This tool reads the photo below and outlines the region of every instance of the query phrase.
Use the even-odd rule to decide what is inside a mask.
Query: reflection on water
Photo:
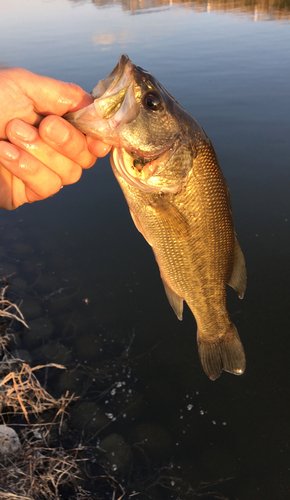
[[[126,43],[129,41],[128,38],[128,33],[120,31],[119,32],[113,33],[103,33],[95,35],[92,38],[93,41],[95,46],[100,46],[104,48],[105,47],[117,42],[122,43]]]
[[[290,19],[290,0],[203,0],[197,0],[193,2],[188,2],[180,0],[122,0],[120,3],[124,11],[130,11],[133,13],[138,13],[143,10],[150,10],[164,8],[174,5],[176,6],[194,10],[197,12],[205,12],[218,11],[223,13],[228,12],[239,14],[243,13],[251,16],[256,21],[269,20],[273,19],[278,20],[286,20]],[[113,0],[93,0],[93,3],[98,7],[108,6],[117,3]]]

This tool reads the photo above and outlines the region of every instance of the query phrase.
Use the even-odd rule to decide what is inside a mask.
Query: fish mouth
[[[64,118],[84,133],[94,138],[100,139],[109,145],[120,146],[120,130],[124,124],[131,122],[137,117],[140,107],[135,98],[134,91],[134,65],[126,54],[121,54],[118,63],[110,74],[104,79],[99,81],[97,85],[90,94],[94,97],[94,102],[88,106],[75,112],[65,114]]]
[[[175,152],[180,142],[176,136],[168,143],[157,150],[146,150],[132,145],[126,133],[122,134],[124,126],[135,120],[140,112],[140,101],[135,94],[135,79],[139,72],[146,73],[142,69],[135,66],[126,54],[121,54],[118,63],[109,75],[104,79],[99,81],[97,85],[91,92],[94,102],[88,106],[75,112],[64,115],[65,119],[86,135],[101,140],[110,145],[114,146],[111,157],[112,168],[115,161],[116,170],[126,179],[128,183],[146,191],[153,191],[176,192],[176,185],[164,187],[160,185],[157,173],[159,168],[165,165]]]
[[[110,119],[119,110],[123,103],[127,92],[134,78],[134,66],[127,55],[128,54],[121,54],[118,63],[110,74],[104,79],[99,81],[97,85],[91,93],[95,100],[94,102],[95,108],[99,112],[103,119]]]
[[[92,90],[91,94],[94,99],[97,99],[101,97],[104,97],[106,93],[111,93],[118,88],[118,84],[121,80],[123,76],[126,65],[130,60],[127,54],[120,54],[119,60],[117,64],[110,74],[104,79],[99,81],[96,87]]]

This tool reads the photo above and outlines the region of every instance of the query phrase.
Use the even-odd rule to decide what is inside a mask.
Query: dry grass
[[[48,393],[41,385],[35,374],[37,370],[50,367],[65,368],[60,365],[51,364],[32,368],[28,365],[11,357],[9,358],[5,347],[5,360],[6,370],[10,364],[11,370],[0,381],[0,407],[2,405],[2,418],[6,420],[14,416],[25,416],[27,425],[20,424],[18,434],[22,445],[20,450],[16,453],[3,457],[0,463],[0,499],[43,500],[59,500],[63,498],[60,492],[62,488],[71,489],[71,499],[78,500],[92,500],[93,497],[79,486],[78,481],[82,475],[78,463],[84,461],[76,457],[81,449],[65,451],[62,447],[55,448],[48,446],[49,435],[53,425],[58,425],[60,433],[64,417],[67,412],[67,407],[74,397],[67,394],[57,399]],[[51,409],[51,418],[47,424],[40,421],[42,414]],[[32,414],[37,423],[31,424],[28,417]]]
[[[4,321],[0,326],[0,410],[3,424],[7,423],[14,417],[25,417],[26,424],[18,424],[18,436],[21,442],[21,449],[14,454],[0,457],[0,499],[27,500],[59,500],[63,498],[61,490],[69,491],[69,498],[76,500],[91,500],[95,497],[81,487],[79,481],[82,475],[80,465],[85,460],[78,458],[80,448],[67,451],[60,447],[55,448],[48,446],[49,434],[53,425],[58,425],[60,433],[68,405],[77,398],[67,393],[56,400],[42,385],[35,374],[40,370],[52,368],[65,369],[62,365],[52,364],[36,366],[32,368],[21,360],[13,357],[9,351],[9,343],[13,334],[7,332],[6,326],[16,321],[28,328],[24,318],[18,307],[5,298],[7,284],[0,293],[0,316]],[[42,414],[48,411],[52,412],[49,423],[43,423]],[[31,424],[29,418],[32,414],[35,423]]]
[[[20,436],[23,443],[21,451],[7,459],[0,466],[0,499],[45,500],[58,500],[63,498],[62,494],[62,490],[69,491],[69,498],[76,500],[92,500],[92,495],[81,487],[78,483],[81,478],[81,473],[79,465],[83,460],[78,458],[79,449],[67,451],[61,448],[51,448],[45,445],[45,440],[42,436],[42,428],[34,428],[34,433],[29,430],[24,431]]]
[[[26,322],[25,321],[24,317],[17,305],[12,303],[8,300],[5,297],[6,292],[8,287],[7,283],[2,289],[0,293],[0,317],[1,317],[7,320],[8,319],[17,321],[21,323],[27,328],[29,328]],[[10,312],[13,311],[15,312]]]
[[[0,382],[0,405],[7,409],[6,414],[12,413],[14,415],[20,414],[25,416],[26,421],[30,423],[29,418],[29,414],[33,414],[36,418],[45,411],[53,409],[57,409],[56,418],[61,417],[61,424],[66,409],[70,402],[76,399],[73,395],[69,396],[68,392],[60,398],[56,399],[45,390],[41,385],[34,372],[43,368],[55,367],[61,369],[65,369],[64,366],[55,364],[41,365],[32,368],[25,363],[21,363],[19,371],[10,371]],[[15,360],[13,357],[10,361],[11,364],[15,364]]]
[[[43,388],[34,372],[52,367],[59,369],[65,369],[65,367],[57,364],[39,365],[32,368],[21,360],[13,357],[10,353],[8,349],[12,334],[8,334],[3,323],[0,335],[0,353],[1,357],[0,374],[0,404],[1,414],[5,410],[5,415],[23,415],[29,424],[29,414],[33,414],[35,418],[45,411],[53,409],[57,411],[56,418],[61,417],[61,423],[66,408],[71,401],[75,399],[73,395],[69,396],[68,393],[57,400]],[[17,321],[29,328],[20,310],[16,304],[13,304],[5,297],[8,286],[7,283],[2,289],[0,293],[0,317],[7,321]],[[14,313],[10,312],[14,307]]]

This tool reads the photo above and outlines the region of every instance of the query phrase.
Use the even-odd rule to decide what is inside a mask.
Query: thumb
[[[33,103],[35,112],[44,116],[54,114],[61,116],[69,111],[75,111],[84,107],[93,102],[92,96],[86,92],[80,87],[72,83],[68,83],[53,79],[49,77],[36,74],[24,69],[17,68],[17,83],[23,92]]]

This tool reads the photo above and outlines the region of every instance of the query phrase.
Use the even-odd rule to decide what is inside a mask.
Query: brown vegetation
[[[63,498],[60,492],[62,488],[73,490],[71,497],[77,500],[92,500],[93,496],[78,484],[82,474],[79,466],[83,459],[78,458],[81,448],[67,451],[60,447],[54,448],[49,446],[49,437],[52,426],[58,426],[60,432],[68,405],[75,397],[67,393],[58,399],[55,398],[44,389],[35,374],[41,369],[52,367],[63,370],[64,366],[53,364],[36,366],[32,368],[21,360],[13,357],[8,349],[12,334],[7,332],[6,325],[2,322],[0,330],[0,355],[2,359],[0,367],[0,405],[2,421],[4,425],[10,422],[12,417],[18,416],[25,417],[26,424],[12,424],[17,429],[21,444],[21,449],[8,455],[0,455],[0,499],[29,500],[58,500]],[[17,306],[5,298],[7,284],[0,294],[0,316],[7,321],[17,321],[27,326],[22,314]],[[51,418],[47,424],[42,417],[44,412],[51,411]],[[30,422],[29,415],[33,416],[34,424]]]

